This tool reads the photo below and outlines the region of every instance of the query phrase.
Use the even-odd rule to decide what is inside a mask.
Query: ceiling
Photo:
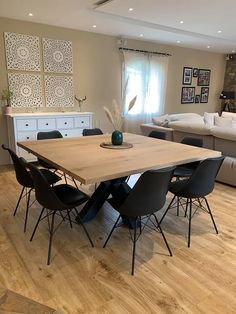
[[[110,0],[106,4],[99,6],[94,5],[99,0],[0,0],[0,16],[58,26],[88,31],[122,37],[149,41],[216,52],[225,53],[234,53],[236,50],[236,27],[234,27],[235,22],[236,0],[134,0]],[[28,15],[30,12],[33,16]]]

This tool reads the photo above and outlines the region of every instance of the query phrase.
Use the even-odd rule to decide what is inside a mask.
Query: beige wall
[[[80,97],[87,96],[87,100],[83,106],[83,111],[90,111],[94,112],[94,122],[95,126],[100,127],[106,132],[111,130],[103,111],[103,105],[110,106],[113,98],[119,99],[120,91],[121,63],[115,37],[45,25],[0,18],[0,91],[7,87],[7,74],[5,60],[3,31],[15,32],[43,37],[68,40],[73,41],[73,49],[74,85],[75,93]],[[222,89],[225,67],[225,59],[223,55],[203,51],[156,44],[142,41],[128,40],[127,47],[168,52],[172,54],[169,63],[166,101],[165,110],[166,113],[181,112],[195,112],[199,113],[216,111],[221,107],[218,99],[219,93]],[[210,95],[208,104],[180,104],[182,81],[182,76],[183,66],[211,69]],[[7,143],[7,134],[5,117],[0,113],[0,143]],[[8,157],[0,149],[0,164],[4,164],[8,162]],[[40,108],[40,111],[50,111],[46,108]],[[77,106],[72,110],[78,110]],[[32,112],[33,108],[28,110]]]

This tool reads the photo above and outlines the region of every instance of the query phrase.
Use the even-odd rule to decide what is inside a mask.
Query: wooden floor
[[[53,258],[51,266],[46,266],[46,261],[48,245],[48,236],[46,222],[41,224],[33,242],[28,242],[34,224],[39,213],[39,205],[35,204],[31,210],[27,233],[23,234],[24,203],[14,218],[12,214],[20,189],[15,180],[14,173],[10,167],[0,167],[0,285],[43,304],[70,314],[77,313],[212,313],[236,313],[236,189],[225,185],[217,184],[215,190],[208,198],[216,220],[220,234],[216,235],[208,215],[201,211],[194,216],[192,224],[192,243],[191,248],[187,248],[186,236],[187,230],[187,223],[186,218],[176,216],[174,211],[169,213],[163,223],[163,228],[173,252],[173,257],[169,257],[159,234],[152,230],[147,229],[139,240],[137,246],[137,255],[135,276],[130,276],[131,260],[131,243],[127,228],[118,228],[105,250],[101,247],[117,215],[115,211],[106,204],[94,221],[86,224],[95,244],[95,248],[91,248],[80,226],[75,225],[72,230],[66,222],[55,235],[52,254]],[[161,217],[162,211],[157,214]]]

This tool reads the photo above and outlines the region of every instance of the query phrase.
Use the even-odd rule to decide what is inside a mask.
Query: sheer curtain
[[[164,109],[167,76],[168,64],[168,57],[159,55],[127,51],[123,51],[124,60],[123,61],[122,84],[124,87],[128,79],[128,82],[124,97],[125,107],[126,111],[124,128],[126,132],[136,133],[140,133],[140,124],[150,122],[152,117],[162,114]],[[127,113],[129,101],[137,94],[137,99],[133,108]]]

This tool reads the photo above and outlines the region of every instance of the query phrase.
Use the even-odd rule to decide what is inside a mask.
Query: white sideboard
[[[76,137],[81,136],[84,128],[92,129],[92,121],[93,113],[89,112],[53,112],[49,113],[22,113],[7,115],[7,126],[8,130],[9,146],[12,150],[16,152],[18,156],[23,157],[28,161],[34,161],[36,160],[35,156],[18,147],[16,142],[22,141],[33,140],[37,140],[37,132],[44,131],[59,130],[64,137]]]

